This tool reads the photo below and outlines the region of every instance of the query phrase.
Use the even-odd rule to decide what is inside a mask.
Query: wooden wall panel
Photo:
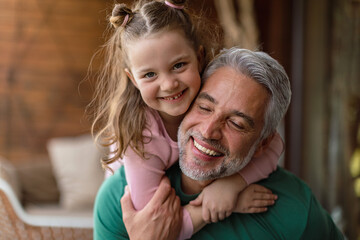
[[[89,132],[89,124],[84,117],[84,110],[92,95],[92,90],[88,82],[80,83],[84,80],[91,57],[98,47],[103,43],[102,34],[106,26],[104,9],[110,5],[110,1],[92,0],[79,0],[75,1],[67,0],[58,1],[42,0],[0,0],[0,146],[0,155],[12,161],[20,161],[47,154],[46,149],[46,143],[49,138],[61,136],[70,136]]]
[[[45,0],[0,0],[0,144],[0,155],[13,161],[22,161],[26,159],[34,159],[38,156],[47,154],[46,143],[50,137],[69,136],[89,132],[89,124],[84,117],[84,110],[90,99],[92,92],[89,82],[85,82],[79,85],[86,75],[91,57],[104,41],[103,33],[107,25],[105,16],[111,12],[114,1],[106,0],[63,0],[59,1]],[[206,15],[216,19],[216,12],[212,1],[202,0],[189,1],[190,7],[196,11],[202,10]]]

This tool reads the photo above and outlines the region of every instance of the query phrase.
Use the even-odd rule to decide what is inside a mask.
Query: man
[[[264,53],[235,48],[224,51],[210,63],[204,74],[204,84],[196,100],[180,126],[178,138],[180,150],[179,166],[174,166],[166,173],[183,205],[196,198],[203,188],[216,179],[236,173],[247,164],[250,159],[266,145],[287,110],[291,95],[289,80],[284,70],[279,63]],[[207,225],[201,220],[193,222],[195,233],[191,239],[344,239],[329,216],[318,203],[308,187],[299,179],[279,167],[270,177],[259,183],[278,195],[278,200],[267,212],[256,214],[233,214],[222,221]],[[124,217],[126,226],[132,239],[143,239],[155,236],[159,239],[173,239],[177,232],[178,226],[169,214],[178,212],[176,197],[162,184],[152,201],[140,213],[134,213],[129,204],[128,194],[125,202]],[[117,205],[123,193],[122,189],[126,184],[124,173],[122,169],[114,176],[114,180],[108,180],[99,192],[95,206],[95,238],[103,236],[124,239],[128,238],[122,219],[121,207]],[[124,186],[119,186],[120,180]],[[177,213],[175,219],[180,218]]]

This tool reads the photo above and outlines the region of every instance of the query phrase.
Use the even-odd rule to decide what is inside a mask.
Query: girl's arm
[[[237,207],[238,194],[249,184],[256,182],[264,178],[268,177],[268,175],[276,169],[278,160],[283,150],[283,142],[279,134],[277,132],[268,145],[255,156],[251,160],[238,174],[216,180],[211,184],[205,188],[198,198],[191,202],[192,205],[198,205],[202,204],[202,213],[203,217],[206,222],[216,222],[227,217],[233,212],[235,207]]]
[[[276,170],[279,158],[283,152],[284,148],[284,144],[282,139],[280,135],[276,132],[273,137],[269,144],[257,154],[251,160],[239,173],[248,184],[254,183],[260,180],[268,177],[272,172]]]
[[[263,186],[255,184],[251,184],[243,190],[239,195],[237,202],[236,207],[233,212],[242,213],[258,213],[262,212],[267,211],[267,207],[272,205],[274,204],[276,199],[277,199],[277,195],[274,195],[271,190],[268,189]]]
[[[169,168],[171,164],[175,162],[178,158],[178,150],[176,142],[169,141],[166,135],[166,131],[162,124],[162,120],[156,111],[150,109],[146,111],[146,127],[141,134],[144,136],[144,146],[145,158],[139,155],[130,147],[127,148],[122,160],[125,168],[125,174],[128,185],[131,192],[131,198],[136,210],[140,210],[144,208],[147,203],[151,200],[157,189],[162,179],[165,174],[165,170]]]
[[[145,152],[150,153],[145,160],[141,158],[131,149],[127,150],[124,159],[126,179],[131,193],[131,199],[136,210],[142,210],[154,195],[159,185],[161,180],[165,176],[165,171],[168,167],[168,159],[171,152],[170,146],[165,140],[153,136],[150,143],[145,144]],[[183,208],[182,228],[178,239],[186,239],[191,237],[193,233],[193,227],[189,212]],[[155,155],[156,152],[159,155]]]
[[[239,213],[258,213],[262,212],[267,211],[267,207],[273,205],[277,199],[277,195],[275,195],[268,189],[260,185],[255,184],[251,184],[244,189],[239,195],[236,202],[236,206],[233,211]],[[203,219],[202,214],[202,207],[189,204],[184,207],[190,212],[192,222],[194,227],[194,234],[198,231],[208,223]]]
[[[246,188],[247,184],[244,180],[240,174],[235,174],[230,176],[217,179],[209,185],[205,187],[199,196],[194,200],[190,202],[190,205],[197,206],[202,205],[202,218],[206,223],[215,222],[222,220],[231,215],[236,206],[238,197],[240,192],[245,188]]]
[[[207,224],[207,222],[205,222],[202,216],[202,207],[189,204],[187,204],[184,208],[189,212],[191,219],[193,227],[193,234],[195,234],[197,232]]]

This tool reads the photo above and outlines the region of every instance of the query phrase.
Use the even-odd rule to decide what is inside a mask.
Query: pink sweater
[[[148,159],[144,160],[134,152],[131,148],[127,149],[123,159],[113,163],[109,167],[115,171],[123,164],[125,165],[125,172],[128,184],[130,188],[131,196],[134,206],[138,210],[142,209],[150,201],[167,169],[171,167],[174,163],[178,161],[179,151],[177,143],[170,138],[167,133],[159,114],[154,110],[147,111],[147,126],[150,130],[144,130],[143,135],[151,137],[151,141],[145,144],[145,152],[149,154]],[[272,172],[276,169],[278,160],[283,150],[283,141],[277,133],[269,146],[260,156],[251,160],[244,169],[239,172],[248,184],[253,183],[267,177]],[[184,208],[183,213],[183,221],[181,233],[178,239],[186,239],[191,237],[193,232],[193,227],[189,213]],[[106,174],[108,176],[111,174],[109,170]]]

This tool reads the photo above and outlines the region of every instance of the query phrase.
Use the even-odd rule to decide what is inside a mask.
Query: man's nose
[[[202,122],[202,126],[201,130],[203,137],[213,140],[220,140],[222,137],[222,129],[221,129],[223,124],[221,120],[216,116],[212,116]]]
[[[177,89],[179,85],[178,79],[172,74],[167,74],[162,77],[162,80],[160,88],[163,91],[171,91]]]

